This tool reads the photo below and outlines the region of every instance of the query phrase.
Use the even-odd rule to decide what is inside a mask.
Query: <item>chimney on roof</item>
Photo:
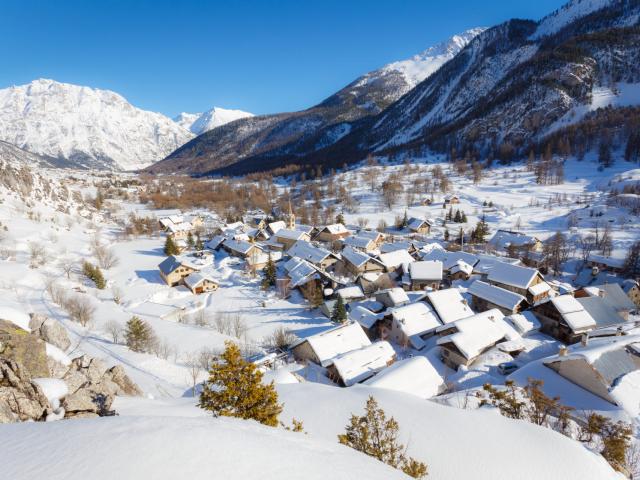
[[[589,337],[588,333],[584,333],[581,337],[581,345],[584,347],[588,346],[589,342]]]
[[[562,345],[559,349],[558,354],[559,357],[563,357],[567,356],[568,352],[568,350],[566,346]]]

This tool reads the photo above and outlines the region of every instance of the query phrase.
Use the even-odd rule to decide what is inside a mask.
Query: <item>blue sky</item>
[[[40,77],[113,90],[123,95],[136,106],[173,116],[181,111],[200,111],[216,106],[266,113],[301,109],[314,105],[362,74],[390,62],[408,57],[454,34],[476,26],[491,26],[511,18],[540,18],[563,4],[562,0],[459,0],[455,1],[405,0],[313,0],[176,1],[160,0],[0,0],[0,87],[23,84]]]

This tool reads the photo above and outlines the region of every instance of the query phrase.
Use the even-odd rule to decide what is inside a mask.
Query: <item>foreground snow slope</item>
[[[478,480],[531,480],[552,479],[601,480],[619,478],[603,458],[591,453],[579,443],[548,429],[520,421],[506,419],[493,410],[466,410],[443,406],[405,394],[360,386],[347,389],[338,389],[317,384],[279,385],[278,390],[285,405],[284,414],[302,420],[309,435],[334,440],[338,434],[343,432],[351,413],[362,414],[367,397],[373,394],[386,412],[396,418],[400,424],[402,440],[408,447],[408,453],[428,464],[430,478],[441,480],[469,479]]]
[[[501,416],[494,410],[466,410],[445,406],[407,394],[367,387],[362,385],[345,389],[311,383],[277,385],[280,401],[285,404],[281,419],[287,425],[292,417],[302,421],[308,438],[316,440],[323,439],[330,443],[337,442],[337,435],[343,432],[351,414],[362,414],[367,397],[372,394],[388,414],[399,421],[402,442],[408,446],[408,454],[428,464],[430,478],[440,480],[472,479],[477,480],[539,480],[543,479],[582,480],[603,480],[620,478],[609,466],[603,458],[589,451],[580,444],[551,430],[522,421],[511,420]],[[117,398],[114,407],[122,417],[154,416],[201,417],[206,413],[195,406],[192,398],[172,399]],[[375,478],[373,473],[358,478]],[[304,471],[310,471],[316,467],[310,467]]]
[[[48,479],[138,480],[143,479],[265,479],[291,480],[306,479],[348,479],[361,478],[387,480],[406,478],[402,473],[333,441],[327,442],[297,433],[261,426],[252,422],[229,419],[162,417],[108,418],[47,423],[13,424],[0,428],[0,462],[3,478],[15,480]]]

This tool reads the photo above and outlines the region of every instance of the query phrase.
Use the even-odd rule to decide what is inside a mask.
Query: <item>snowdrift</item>
[[[327,442],[297,433],[261,426],[252,422],[228,419],[169,417],[117,417],[90,420],[13,424],[0,428],[0,462],[3,478],[15,480],[47,479],[138,480],[142,479],[167,480],[187,479],[194,480],[228,479],[299,480],[353,479],[360,478],[387,480],[408,478],[402,473],[333,441]]]

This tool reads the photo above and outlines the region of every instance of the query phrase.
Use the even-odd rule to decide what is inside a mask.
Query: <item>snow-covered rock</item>
[[[192,138],[193,134],[162,114],[139,109],[131,105],[125,98],[111,91],[62,83],[46,79],[38,79],[26,85],[14,86],[0,90],[0,139],[32,152],[66,160],[78,166],[130,170],[144,167],[162,158]]]

